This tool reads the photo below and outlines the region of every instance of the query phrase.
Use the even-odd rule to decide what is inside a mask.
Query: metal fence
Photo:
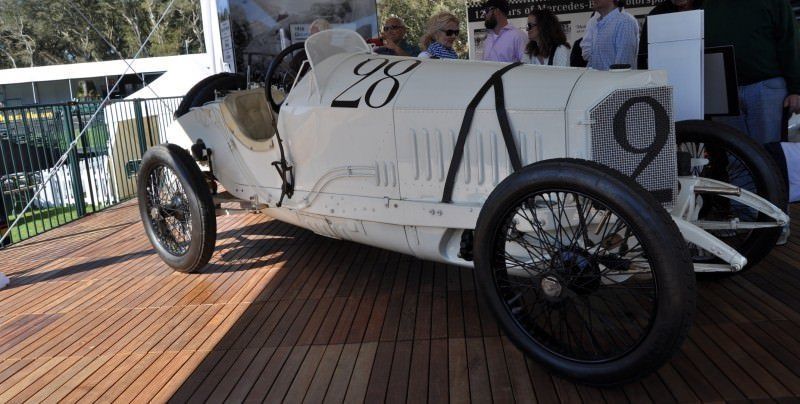
[[[0,192],[0,238],[30,200],[35,199],[31,209],[22,217],[6,242],[17,242],[134,197],[136,190],[136,175],[143,154],[149,147],[166,141],[166,130],[182,97],[167,98],[112,101],[105,104],[98,102],[85,102],[0,108]],[[69,155],[66,164],[57,171],[38,196],[33,196],[58,160],[85,127],[86,132]],[[99,109],[97,116],[89,125],[90,118]]]

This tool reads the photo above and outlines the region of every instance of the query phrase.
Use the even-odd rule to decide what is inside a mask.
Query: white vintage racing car
[[[209,261],[215,246],[216,215],[233,212],[235,202],[241,211],[257,211],[328,237],[350,240],[449,264],[474,268],[476,283],[506,334],[523,351],[557,373],[594,386],[631,382],[663,365],[679,347],[688,332],[695,308],[695,272],[737,272],[767,255],[789,220],[784,212],[786,195],[774,162],[752,141],[727,127],[707,122],[672,122],[672,90],[663,71],[600,71],[510,64],[435,60],[375,55],[361,37],[349,31],[332,30],[313,35],[304,46],[284,50],[271,65],[265,88],[250,88],[241,75],[223,74],[204,79],[185,96],[171,130],[173,142],[152,148],[144,156],[137,183],[141,215],[147,235],[164,261],[178,271],[197,272]]]

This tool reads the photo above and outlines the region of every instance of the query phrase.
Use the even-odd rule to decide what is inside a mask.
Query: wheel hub
[[[541,288],[545,296],[549,299],[556,299],[560,297],[563,290],[561,283],[556,277],[552,276],[548,276],[543,278],[541,282]]]
[[[186,219],[186,215],[184,213],[184,208],[185,204],[183,199],[180,194],[174,194],[170,201],[165,207],[167,209],[166,216],[171,216],[178,220],[182,221]]]
[[[601,284],[601,276],[599,267],[594,258],[585,250],[578,248],[562,250],[556,257],[557,262],[554,262],[554,266],[563,276],[565,280],[565,286],[574,292],[580,295],[588,295],[598,290]]]

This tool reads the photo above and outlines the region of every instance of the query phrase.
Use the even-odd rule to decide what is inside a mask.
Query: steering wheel
[[[309,69],[304,69],[304,71],[300,71],[304,61],[308,59],[304,49],[304,43],[295,43],[284,49],[273,59],[269,66],[265,79],[265,85],[266,97],[275,112],[279,112],[281,106],[292,87],[297,77],[306,74]]]

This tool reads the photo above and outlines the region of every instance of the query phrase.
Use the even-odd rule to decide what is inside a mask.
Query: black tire
[[[145,153],[139,173],[137,190],[140,214],[147,235],[158,254],[167,265],[180,272],[195,272],[207,264],[215,248],[216,230],[215,210],[212,197],[202,172],[187,151],[175,145],[163,144],[152,147]]]
[[[205,78],[192,87],[183,98],[180,103],[174,114],[174,118],[178,118],[189,112],[191,108],[202,106],[206,103],[215,100],[216,92],[225,93],[236,90],[244,90],[247,86],[247,80],[243,75],[232,73],[219,73]]]
[[[501,327],[518,348],[556,373],[582,383],[597,386],[612,386],[634,381],[658,369],[679,349],[690,328],[695,308],[695,279],[690,258],[681,234],[665,209],[637,183],[614,170],[593,162],[569,159],[559,159],[536,163],[506,178],[490,195],[481,211],[475,232],[474,253],[476,282]],[[567,219],[565,207],[571,199],[575,208],[573,219]],[[537,217],[531,206],[546,210],[549,214]],[[567,220],[575,225],[568,230],[561,227]],[[555,231],[545,230],[548,220],[552,221]],[[531,229],[520,230],[521,223]]]
[[[299,73],[303,61],[307,59],[304,49],[304,43],[295,43],[282,50],[271,62],[267,71],[265,78],[265,86],[266,96],[275,113],[278,113],[284,100],[276,100],[271,89],[274,86],[283,91],[284,95],[288,95],[290,89]]]
[[[774,160],[760,144],[736,129],[724,124],[708,121],[691,120],[676,122],[676,137],[679,151],[687,151],[695,157],[706,157],[710,163],[701,169],[693,168],[692,174],[731,183],[764,198],[786,212],[788,200],[787,192],[779,169]],[[768,228],[755,230],[719,231],[708,231],[746,257],[748,261],[746,268],[751,268],[769,254],[781,234],[781,228]],[[735,217],[743,222],[752,221],[771,221],[769,217],[741,204],[730,202],[727,198],[716,196],[705,196],[704,207],[700,213],[700,219],[721,219],[726,220]],[[692,246],[692,255],[695,262],[721,263],[722,261]]]

